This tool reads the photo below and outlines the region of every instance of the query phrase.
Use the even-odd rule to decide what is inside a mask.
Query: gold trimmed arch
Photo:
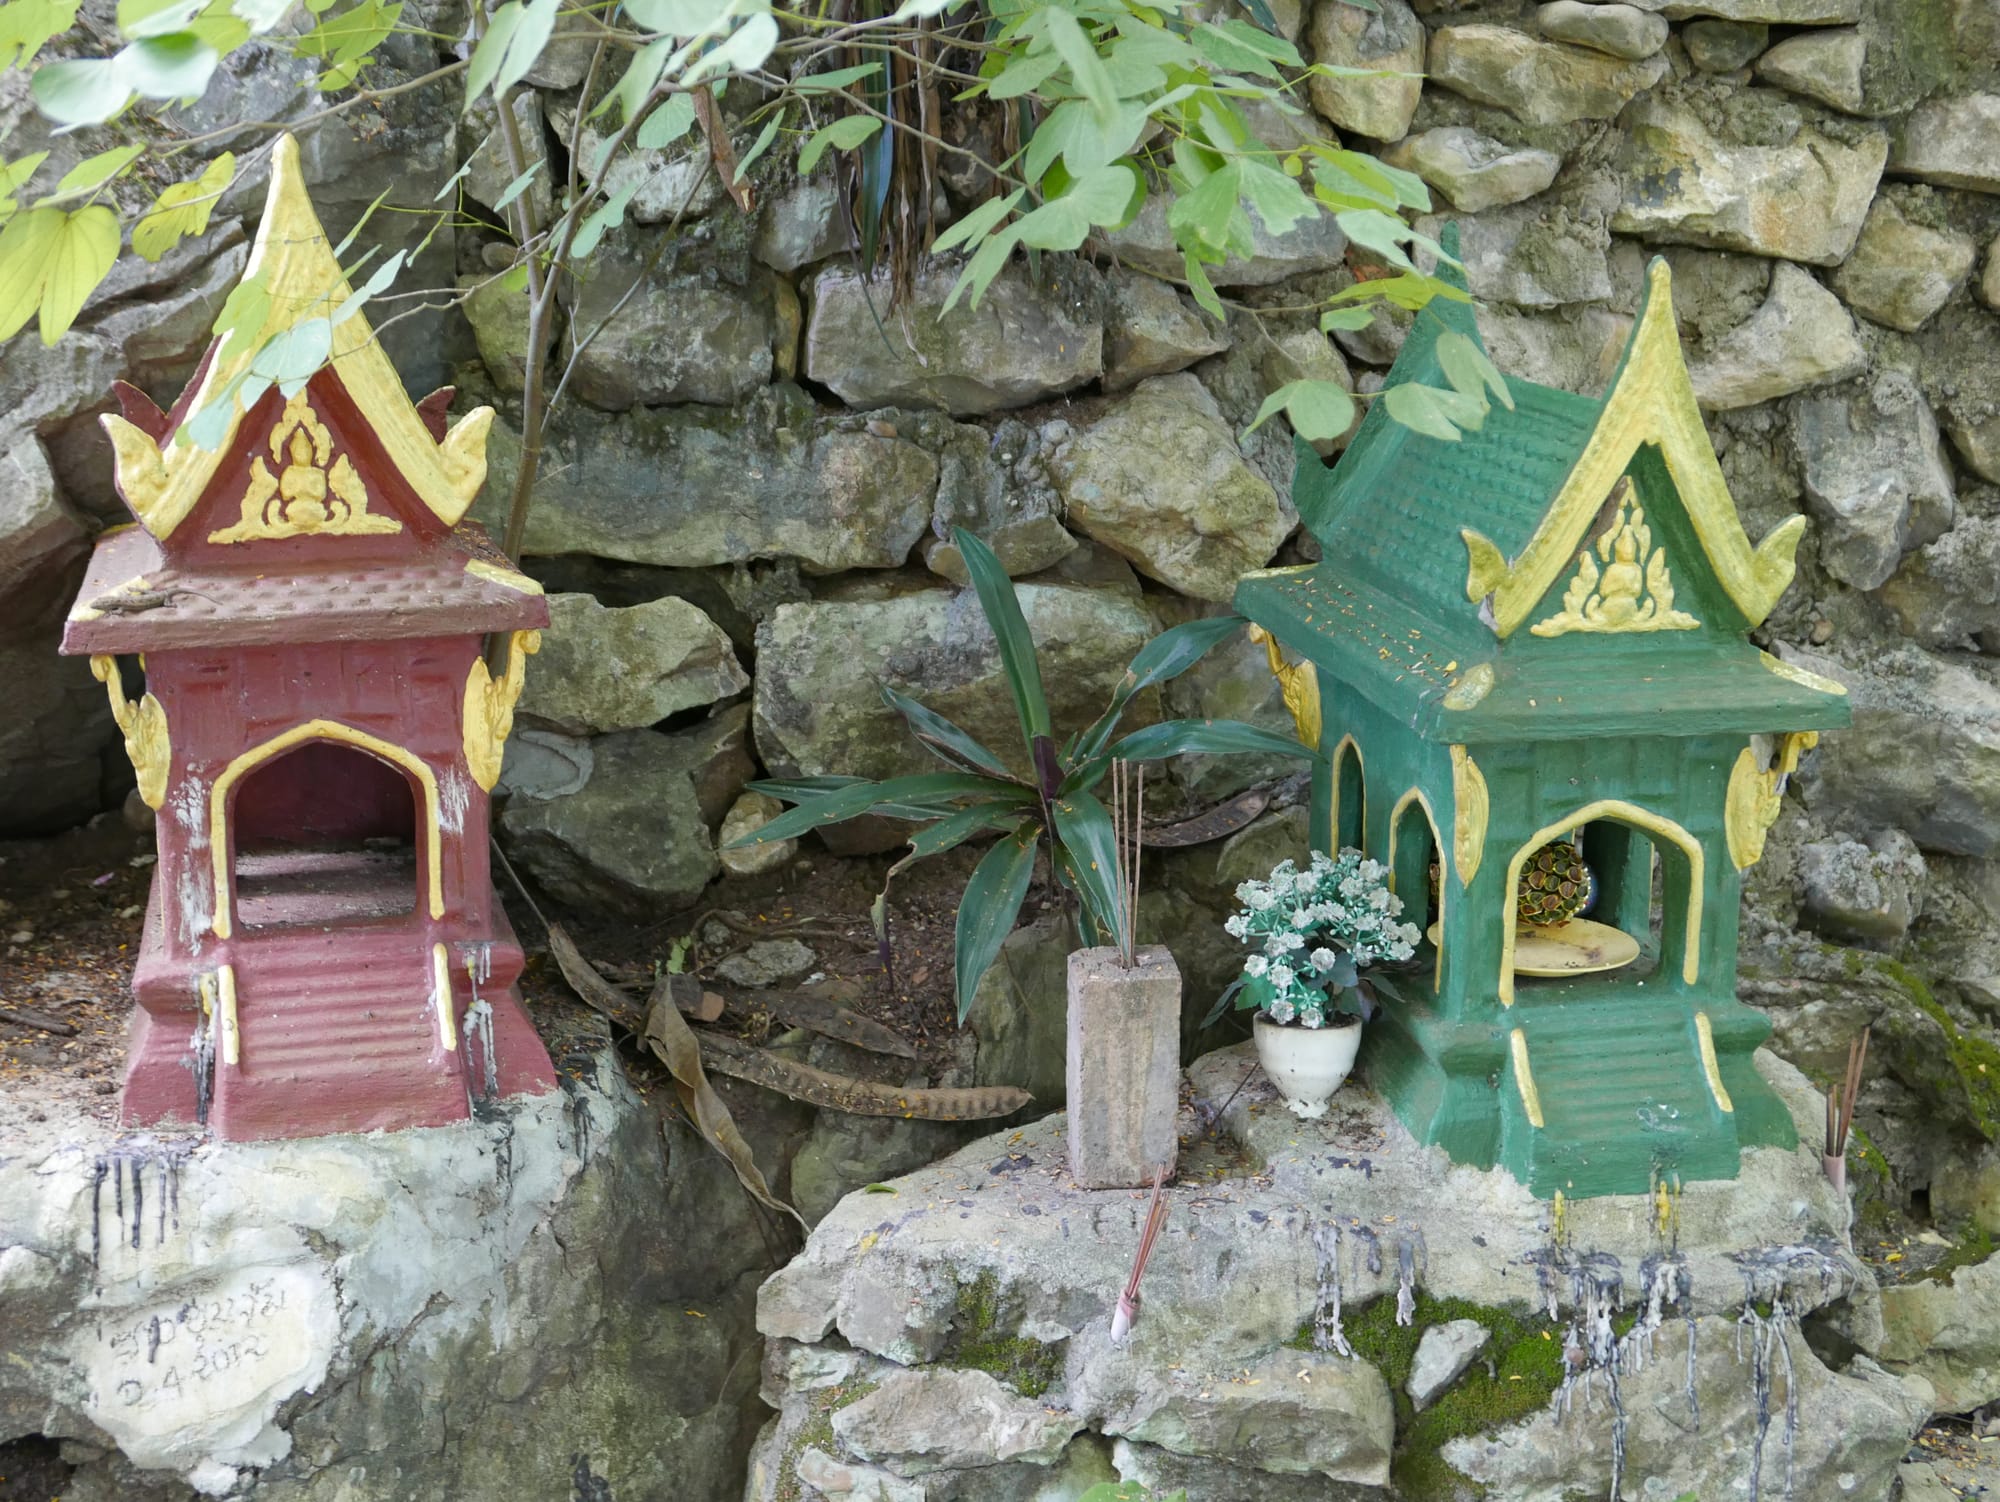
[[[1699,952],[1705,878],[1705,853],[1700,843],[1683,825],[1624,800],[1602,799],[1586,805],[1531,835],[1510,859],[1503,896],[1503,936],[1497,991],[1504,1006],[1512,1006],[1515,994],[1513,970],[1517,927],[1513,920],[1521,872],[1527,860],[1545,844],[1598,818],[1609,818],[1629,824],[1679,847],[1689,862],[1682,979],[1687,985],[1696,982],[1699,972]]]
[[[433,919],[444,916],[440,797],[435,774],[429,766],[409,750],[337,721],[317,719],[298,725],[238,755],[219,774],[210,793],[210,840],[215,902],[212,930],[218,938],[231,936],[229,802],[237,782],[258,765],[309,741],[323,740],[347,744],[399,767],[417,780],[423,789],[425,806],[423,842],[428,869],[428,906]]]
[[[1365,851],[1367,847],[1367,780],[1365,756],[1354,736],[1349,733],[1341,735],[1328,759],[1331,775],[1330,820],[1332,842],[1338,849],[1341,824],[1341,775],[1345,757],[1350,754],[1354,757],[1361,783],[1357,846]]]
[[[1396,891],[1396,844],[1404,812],[1414,803],[1421,807],[1430,828],[1434,853],[1439,864],[1437,910],[1433,917],[1438,927],[1439,941],[1435,946],[1433,990],[1441,989],[1443,942],[1446,933],[1445,920],[1452,856],[1444,841],[1430,800],[1420,788],[1413,786],[1401,795],[1391,812],[1387,848],[1388,882],[1392,893]]]

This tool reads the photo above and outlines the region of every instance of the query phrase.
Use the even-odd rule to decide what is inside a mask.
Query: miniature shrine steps
[[[283,945],[252,941],[235,946],[236,1010],[240,1049],[235,1066],[217,1058],[211,1119],[223,1136],[269,1138],[440,1124],[465,1119],[469,1113],[464,1070],[458,1051],[445,1048],[433,998],[432,957],[417,935],[403,928],[369,926],[306,935],[291,929]]]
[[[240,854],[236,862],[237,919],[244,929],[391,918],[415,912],[419,870],[414,846],[403,844],[380,848],[330,849],[291,848]]]
[[[1542,1126],[1532,1125],[1524,1101],[1516,1052],[1502,1100],[1502,1154],[1511,1169],[1540,1196],[1644,1191],[1653,1177],[1691,1179],[1734,1176],[1738,1147],[1730,1116],[1719,1108],[1705,1070],[1694,1008],[1687,999],[1667,993],[1634,993],[1597,1001],[1566,1000],[1551,1006],[1517,1005],[1506,1020],[1521,1032]]]

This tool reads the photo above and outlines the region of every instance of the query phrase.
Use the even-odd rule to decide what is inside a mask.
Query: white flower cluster
[[[1261,946],[1245,961],[1245,974],[1268,984],[1263,1008],[1273,1021],[1317,1028],[1327,1025],[1341,995],[1353,984],[1357,973],[1372,964],[1410,959],[1420,934],[1414,925],[1398,922],[1403,903],[1386,886],[1387,868],[1351,848],[1332,856],[1316,851],[1307,870],[1300,871],[1290,859],[1279,864],[1266,881],[1244,881],[1235,892],[1244,909],[1226,921],[1225,930],[1240,940]]]

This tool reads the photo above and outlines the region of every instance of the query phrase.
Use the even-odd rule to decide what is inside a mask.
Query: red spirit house
[[[484,481],[488,407],[445,427],[448,390],[414,405],[361,313],[337,317],[350,290],[304,190],[295,142],[278,141],[266,209],[245,274],[269,301],[261,333],[218,340],[169,414],[130,387],[118,388],[124,417],[106,417],[120,493],[138,522],[102,538],[62,640],[105,683],[145,800],[157,811],[158,861],[133,988],[138,1001],[121,1106],[126,1125],[202,1121],[227,1140],[439,1125],[468,1117],[474,1102],[553,1088],[554,1071],[514,989],[523,956],[495,896],[489,866],[489,802],[526,664],[549,617],[543,594],[462,517]],[[270,338],[316,319],[332,321],[332,359],[291,394],[256,378],[251,363]],[[219,446],[204,450],[187,424],[212,403],[231,413]],[[128,700],[115,659],[143,653],[147,692]],[[496,681],[481,654],[489,632],[507,636],[507,666]]]

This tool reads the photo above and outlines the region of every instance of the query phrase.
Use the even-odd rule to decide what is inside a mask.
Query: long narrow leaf
[[[933,801],[968,798],[1010,791],[1024,802],[1027,793],[983,776],[947,773],[909,776],[853,785],[832,793],[809,799],[733,843],[737,845],[758,844],[788,838],[867,814],[903,815],[898,811],[912,804],[927,808]]]
[[[1023,729],[1024,743],[1032,758],[1036,736],[1050,737],[1050,717],[1033,642],[1011,579],[989,546],[963,528],[953,528],[953,540],[960,553],[995,639]]]
[[[1111,705],[1076,743],[1071,763],[1089,760],[1101,752],[1129,701],[1145,689],[1179,676],[1245,623],[1241,616],[1230,614],[1183,623],[1155,637],[1139,650],[1115,689]]]
[[[1232,720],[1182,720],[1167,721],[1138,730],[1116,742],[1108,749],[1107,758],[1138,761],[1153,760],[1186,753],[1215,754],[1253,753],[1290,756],[1311,760],[1318,754],[1293,737]]]
[[[1039,827],[1026,822],[987,853],[974,870],[961,899],[956,926],[955,959],[956,1003],[958,1021],[964,1023],[981,980],[1017,921],[1032,874]]]
[[[1118,892],[1116,872],[1118,867],[1115,833],[1108,809],[1090,792],[1079,791],[1057,800],[1050,806],[1057,840],[1070,857],[1070,872],[1088,909],[1111,944],[1124,948],[1133,916]]]
[[[1010,780],[1012,775],[1000,759],[956,724],[885,684],[882,691],[885,701],[902,715],[920,742],[951,764]]]
[[[862,784],[866,779],[850,776],[819,776],[787,779],[763,779],[748,784],[748,789],[795,803]]]

